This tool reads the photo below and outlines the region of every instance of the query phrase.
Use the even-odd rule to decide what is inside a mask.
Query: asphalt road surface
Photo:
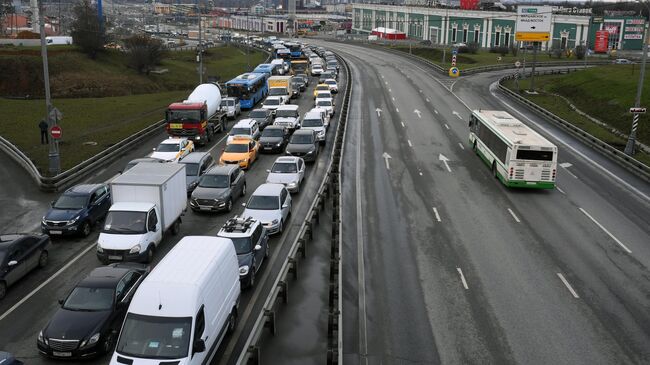
[[[321,42],[347,59],[352,68],[354,90],[352,94],[343,177],[344,265],[344,358],[346,364],[482,364],[605,364],[650,363],[650,224],[650,186],[526,109],[506,99],[492,85],[502,73],[488,73],[451,82],[421,64],[390,53],[347,44]],[[508,189],[498,182],[469,146],[467,122],[471,108],[507,110],[559,146],[557,189],[546,191]]]
[[[5,299],[0,302],[0,349],[11,352],[27,364],[47,364],[59,362],[41,357],[36,349],[36,337],[58,307],[57,299],[65,297],[78,281],[82,279],[94,268],[101,265],[95,256],[95,247],[98,233],[97,227],[88,238],[60,238],[53,241],[54,247],[50,255],[50,262],[46,268],[34,271],[10,288]],[[308,164],[306,176],[300,193],[295,195],[291,219],[282,236],[273,236],[270,241],[271,256],[258,273],[256,287],[243,292],[240,307],[239,325],[234,333],[221,346],[213,363],[227,363],[231,357],[237,357],[272,284],[273,279],[287,256],[290,244],[295,237],[324,175],[329,159],[340,106],[337,104],[337,111],[328,128],[328,143],[321,150],[318,160],[314,163]],[[57,198],[57,194],[41,193],[34,187],[26,174],[5,155],[0,155],[0,202],[4,207],[0,212],[0,222],[5,230],[10,226],[21,232],[39,231],[41,218],[51,201]],[[197,214],[188,209],[181,225],[181,235],[165,237],[154,259],[154,265],[185,235],[215,235],[228,218],[243,211],[241,204],[248,198],[241,198],[231,214]],[[131,159],[147,155],[166,135],[164,131],[147,141],[134,146],[132,151],[87,179],[86,182],[99,182],[106,181],[116,175]],[[262,155],[246,174],[248,196],[266,180],[267,172],[278,155]],[[291,103],[299,105],[301,115],[313,107],[313,91],[318,79],[312,78],[308,90]],[[225,143],[225,135],[221,134],[210,145],[196,150],[209,150],[217,160]],[[105,356],[82,364],[103,364],[108,362],[109,357]],[[342,73],[338,83],[343,90],[346,80]],[[235,124],[230,120],[228,128]]]

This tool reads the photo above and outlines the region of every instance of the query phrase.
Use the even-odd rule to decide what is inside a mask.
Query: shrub
[[[17,34],[17,39],[36,39],[40,38],[40,34],[29,31],[22,31]]]
[[[505,46],[500,46],[497,52],[502,56],[506,56],[509,52],[509,48]]]
[[[479,50],[480,46],[477,42],[472,42],[467,45],[468,52],[472,54],[477,54],[478,50]]]
[[[511,45],[510,48],[510,53],[513,54],[511,55],[516,57],[518,53],[519,49],[517,46],[518,45]]]
[[[576,57],[580,60],[584,59],[586,54],[587,50],[586,46],[582,45],[580,45],[575,48],[575,53]]]

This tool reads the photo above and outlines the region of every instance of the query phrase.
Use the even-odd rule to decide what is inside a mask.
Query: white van
[[[46,39],[46,44],[49,45],[69,45],[73,44],[73,38],[70,36],[47,36]]]
[[[240,295],[239,267],[236,252],[232,240],[227,238],[204,236],[186,236],[178,242],[153,270],[138,288],[131,301],[110,364],[114,365],[133,364],[158,364],[167,360],[179,365],[203,364],[209,363],[226,334],[235,328]]]

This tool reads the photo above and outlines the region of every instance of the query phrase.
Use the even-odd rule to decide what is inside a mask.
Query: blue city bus
[[[267,74],[267,78],[273,75],[277,75],[276,66],[272,64],[268,63],[264,63],[266,64],[259,64],[253,71],[253,73],[263,73]]]
[[[294,43],[287,43],[286,42],[285,47],[289,49],[291,58],[299,58],[303,56],[302,48],[300,44]]]
[[[286,48],[281,48],[283,49],[277,49],[275,53],[276,53],[276,58],[280,58],[286,60],[290,60],[291,58],[291,52],[290,50]]]
[[[267,82],[268,77],[266,73],[244,73],[229,81],[225,84],[228,97],[237,97],[240,101],[241,109],[251,109],[260,101],[265,98],[268,93]]]

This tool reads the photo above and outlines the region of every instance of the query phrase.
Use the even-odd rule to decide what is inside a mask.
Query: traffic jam
[[[271,38],[272,60],[221,85],[209,83],[199,84],[184,101],[170,103],[165,112],[165,130],[168,136],[147,155],[130,160],[118,174],[101,183],[87,183],[70,187],[51,203],[40,224],[42,234],[0,235],[0,301],[33,270],[46,267],[55,243],[99,233],[94,250],[98,264],[58,300],[58,308],[34,339],[35,352],[50,359],[83,359],[104,356],[113,364],[130,364],[172,361],[176,364],[198,364],[211,360],[226,336],[237,327],[242,293],[254,286],[264,272],[263,268],[288,226],[297,197],[307,189],[305,185],[328,145],[328,130],[333,129],[340,67],[335,54],[319,47]],[[217,235],[183,235],[182,223],[195,218],[200,219],[227,216]],[[172,247],[163,248],[168,235],[181,237]]]

